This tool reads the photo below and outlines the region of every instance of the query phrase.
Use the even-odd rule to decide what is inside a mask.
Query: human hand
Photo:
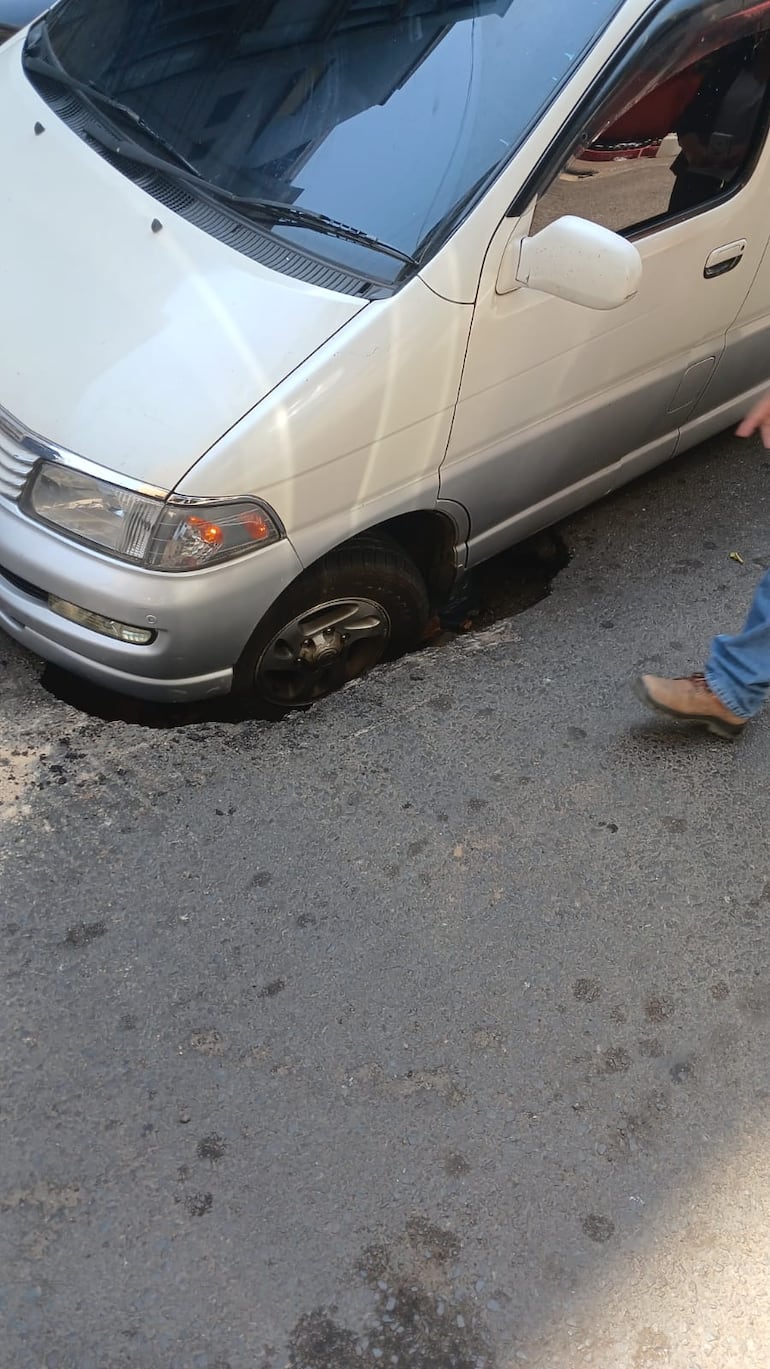
[[[764,447],[770,450],[770,392],[753,406],[749,413],[736,430],[736,435],[740,437],[749,437],[759,430]]]

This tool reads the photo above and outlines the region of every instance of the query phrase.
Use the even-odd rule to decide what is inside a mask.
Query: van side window
[[[563,214],[578,215],[620,233],[656,228],[674,216],[697,211],[743,183],[756,149],[766,133],[770,108],[770,35],[766,32],[723,45],[706,57],[674,71],[602,127],[575,154],[538,201],[531,231],[535,233]]]

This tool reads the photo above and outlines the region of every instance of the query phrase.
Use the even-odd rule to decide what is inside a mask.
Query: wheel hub
[[[363,598],[333,600],[318,604],[286,623],[265,649],[257,668],[265,697],[272,703],[284,708],[305,706],[365,672],[382,659],[391,637],[391,623],[385,608],[374,600]]]
[[[303,664],[312,668],[322,668],[329,665],[337,658],[341,656],[345,648],[346,634],[339,630],[332,627],[328,627],[304,639],[298,659],[298,664]]]

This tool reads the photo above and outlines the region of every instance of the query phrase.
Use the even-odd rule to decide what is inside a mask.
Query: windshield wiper
[[[191,186],[197,194],[237,213],[262,226],[269,227],[280,225],[307,229],[350,241],[415,267],[419,265],[415,258],[361,230],[338,222],[318,212],[265,199],[243,197],[213,184],[194,168],[176,167],[162,157],[157,156],[134,141],[112,133],[97,120],[85,126],[84,131],[112,155],[169,175],[177,182]]]
[[[161,134],[144,120],[136,111],[88,82],[83,82],[68,72],[60,63],[52,47],[46,23],[42,19],[31,32],[24,50],[24,63],[25,69],[49,79],[80,96],[93,113],[99,114],[103,110],[107,112],[113,122],[119,125],[127,123],[155,145],[163,149],[173,160],[174,165],[179,166],[196,178],[199,174],[195,167]],[[40,55],[35,54],[35,46],[39,47]]]
[[[287,205],[279,201],[240,196],[210,183],[205,182],[206,191],[214,198],[229,206],[249,219],[268,226],[281,225],[307,229],[356,243],[415,267],[419,264],[414,257],[362,230],[339,222],[319,212],[297,206]]]

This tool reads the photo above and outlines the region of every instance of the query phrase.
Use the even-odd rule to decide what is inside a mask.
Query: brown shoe
[[[689,677],[669,679],[646,675],[639,677],[634,684],[634,692],[640,700],[655,710],[678,721],[703,725],[710,732],[725,739],[732,739],[741,733],[747,721],[729,710],[711,690],[702,674],[695,674]]]

